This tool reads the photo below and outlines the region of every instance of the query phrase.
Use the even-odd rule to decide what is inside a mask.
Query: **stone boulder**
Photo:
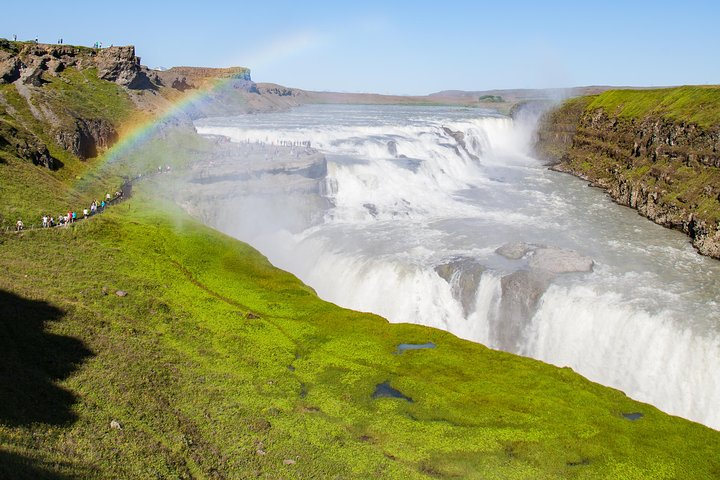
[[[525,256],[528,251],[530,251],[530,246],[522,242],[511,242],[505,244],[498,248],[495,252],[500,255],[508,259],[513,260],[518,260]]]
[[[95,58],[95,62],[98,70],[98,77],[104,80],[111,81],[131,89],[144,89],[153,88],[153,86],[140,64],[140,58],[136,56],[134,46],[124,46],[122,47],[111,47],[99,50]]]
[[[591,271],[594,263],[592,259],[582,255],[575,251],[550,247],[548,248],[540,248],[535,250],[529,261],[530,268],[555,274],[577,272],[587,272]]]

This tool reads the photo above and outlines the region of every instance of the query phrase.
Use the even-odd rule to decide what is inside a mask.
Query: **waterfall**
[[[226,136],[238,145],[260,145],[279,158],[311,150],[323,154],[328,170],[311,195],[323,196],[327,203],[298,201],[297,191],[287,197],[288,210],[303,208],[314,210],[301,227],[287,215],[264,215],[262,228],[219,217],[209,223],[257,247],[276,265],[294,273],[329,301],[358,310],[375,312],[394,322],[409,322],[437,327],[467,339],[576,370],[592,380],[623,390],[629,396],[715,428],[720,428],[720,414],[714,407],[720,403],[720,310],[717,305],[720,282],[719,262],[697,256],[681,234],[664,229],[611,202],[603,193],[574,178],[547,170],[528,153],[533,122],[519,122],[490,112],[459,108],[368,106],[306,106],[290,112],[227,118],[202,119],[195,124],[201,134]],[[244,192],[248,189],[238,179],[235,197],[226,201],[225,210],[257,209],[264,198]],[[213,201],[211,187],[194,202]],[[267,187],[274,185],[272,176],[266,177]],[[274,195],[275,209],[283,200]]]

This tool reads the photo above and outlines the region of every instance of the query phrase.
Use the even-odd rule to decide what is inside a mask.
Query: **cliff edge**
[[[690,237],[693,245],[700,253],[720,259],[720,87],[685,87],[651,90],[622,90],[608,91],[596,96],[573,98],[546,114],[540,123],[537,134],[536,154],[553,165],[553,169],[578,176],[607,191],[616,202],[637,209],[640,214],[661,225],[683,231]]]
[[[153,123],[163,130],[178,129],[191,136],[193,118],[283,109],[298,103],[298,96],[285,96],[281,90],[260,91],[245,67],[216,68],[194,67],[176,67],[165,70],[154,70],[143,65],[133,46],[116,46],[105,48],[20,42],[0,39],[0,165],[4,165],[1,175],[6,181],[0,191],[0,226],[12,223],[18,218],[37,218],[45,212],[63,208],[68,202],[68,196],[78,199],[81,193],[68,190],[67,180],[84,178],[98,160],[121,138],[141,125]],[[58,188],[45,188],[50,182]],[[183,109],[173,108],[181,102]]]

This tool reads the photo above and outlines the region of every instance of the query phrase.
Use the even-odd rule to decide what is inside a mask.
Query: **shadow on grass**
[[[43,465],[39,465],[33,460],[11,453],[0,451],[0,478],[6,479],[23,480],[68,480],[78,477],[72,476],[68,476],[54,472],[50,468]]]
[[[77,419],[71,409],[77,397],[69,391],[57,386],[54,382],[68,378],[91,353],[80,340],[46,332],[46,323],[62,319],[64,311],[45,302],[26,299],[4,290],[0,291],[0,423],[10,426],[21,426],[37,423],[60,425],[69,423]]]

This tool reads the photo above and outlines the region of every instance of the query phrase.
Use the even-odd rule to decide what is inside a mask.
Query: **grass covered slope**
[[[708,127],[717,126],[720,121],[720,86],[684,86],[673,88],[642,90],[611,90],[596,96],[588,106],[589,110],[603,109],[609,114],[619,117],[640,119],[648,117],[659,117],[679,122],[692,123],[702,127]]]
[[[643,215],[664,226],[681,230],[690,236],[694,246],[703,254],[720,258],[720,86],[698,86],[651,90],[624,90],[608,91],[596,96],[571,99],[546,115],[539,128],[536,148],[539,155],[557,164],[554,168],[580,176],[605,189],[619,203],[635,208]]]
[[[14,224],[16,218],[23,218],[26,224],[37,223],[44,213],[55,215],[70,208],[78,208],[89,205],[92,199],[85,191],[73,188],[73,184],[98,162],[96,158],[81,160],[58,141],[64,137],[69,144],[78,141],[72,137],[83,135],[75,131],[80,118],[83,123],[101,122],[117,131],[126,122],[139,115],[123,88],[113,83],[99,80],[95,69],[78,70],[70,68],[54,76],[49,76],[42,88],[23,87],[12,84],[0,85],[0,127],[5,134],[0,137],[0,225]],[[44,148],[52,159],[53,168],[44,168],[33,161],[31,155]]]
[[[275,268],[250,247],[200,225],[171,208],[150,207],[151,195],[144,193],[100,216],[66,229],[34,231],[2,238],[0,264],[1,348],[4,354],[0,376],[0,477],[25,478],[358,478],[716,478],[720,473],[720,433],[664,413],[587,380],[569,370],[488,349],[437,330],[414,325],[392,325],[378,317],[346,310],[323,301],[293,276]],[[377,385],[384,382],[413,400],[372,397]],[[397,344],[431,342],[438,347],[396,354]],[[640,411],[645,417],[631,422],[621,414]]]

